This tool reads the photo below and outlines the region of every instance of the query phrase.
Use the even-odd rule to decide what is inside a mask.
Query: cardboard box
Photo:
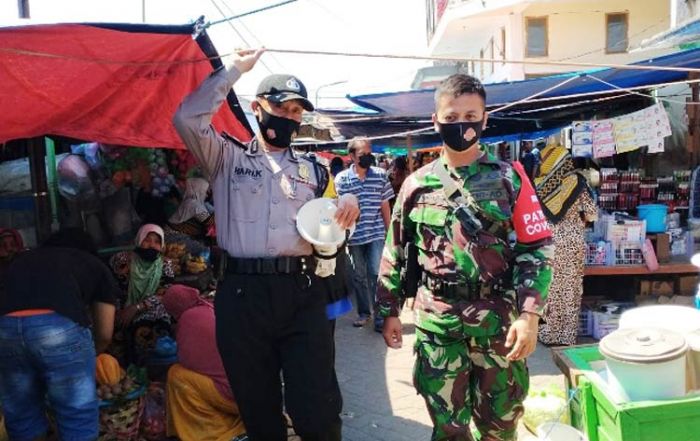
[[[642,296],[654,295],[661,296],[672,296],[674,293],[674,282],[671,280],[663,281],[659,281],[641,280],[640,285],[639,295]]]
[[[698,276],[691,275],[693,276],[679,276],[679,294],[684,295],[691,296],[695,294],[698,284],[699,280]]]
[[[671,258],[671,238],[669,234],[662,233],[651,236],[651,238],[654,243],[654,248],[656,255],[658,263],[666,263],[670,262]]]

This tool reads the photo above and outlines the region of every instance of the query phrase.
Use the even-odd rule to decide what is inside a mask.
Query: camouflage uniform
[[[434,425],[432,440],[472,440],[468,425],[472,415],[483,440],[515,440],[517,421],[523,412],[522,402],[528,391],[528,372],[524,361],[510,362],[506,360],[505,336],[510,325],[523,310],[541,315],[552,274],[549,261],[553,254],[551,236],[530,183],[524,182],[510,165],[485,153],[479,160],[468,166],[450,170],[451,175],[468,191],[479,206],[479,217],[492,225],[471,236],[464,231],[444,193],[441,182],[430,163],[406,179],[395,205],[380,268],[378,295],[379,311],[384,316],[398,316],[403,293],[401,271],[405,266],[405,245],[410,240],[418,246],[418,263],[425,276],[418,289],[415,305],[416,330],[414,384],[418,392],[424,397]],[[468,298],[461,289],[455,294],[448,294],[436,283],[471,287]],[[517,240],[514,247],[509,244],[508,234],[516,231]],[[529,213],[522,217],[522,207],[529,204]],[[438,165],[446,168],[442,156]]]

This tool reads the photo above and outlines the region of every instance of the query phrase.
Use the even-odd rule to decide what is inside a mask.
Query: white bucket
[[[700,391],[700,328],[694,331],[685,335],[686,340],[689,346],[688,357],[688,391]]]
[[[538,438],[536,439],[539,441],[588,441],[588,438],[582,433],[573,427],[557,422],[550,422],[541,424],[536,430]]]
[[[682,334],[664,329],[642,328],[631,328],[629,329],[620,329],[606,336],[599,344],[599,350],[606,359],[607,378],[609,386],[629,401],[660,400],[677,398],[686,395],[686,357],[688,346]]]
[[[640,328],[659,328],[677,332],[684,335],[697,329],[700,325],[700,310],[685,306],[673,305],[654,305],[630,309],[624,312],[621,316],[619,322],[619,329]]]

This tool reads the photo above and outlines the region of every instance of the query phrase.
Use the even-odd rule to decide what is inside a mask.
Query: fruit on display
[[[198,274],[205,271],[208,265],[204,257],[199,256],[197,257],[191,257],[187,260],[186,265],[186,269],[188,273],[193,274]]]
[[[97,389],[98,398],[105,400],[115,400],[122,399],[140,387],[137,381],[127,374],[122,380],[113,385],[102,384]]]
[[[109,386],[113,386],[119,383],[123,376],[123,371],[120,366],[118,361],[112,356],[104,353],[97,356],[96,363],[96,380],[100,385]]]

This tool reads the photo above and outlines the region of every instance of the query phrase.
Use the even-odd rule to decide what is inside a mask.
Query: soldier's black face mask
[[[437,122],[436,124],[441,138],[444,143],[453,150],[461,152],[466,150],[478,142],[482,134],[483,120],[470,122],[444,123]],[[464,136],[469,129],[473,129],[475,133],[474,137],[467,141]]]
[[[366,169],[367,169],[371,166],[373,162],[373,158],[371,154],[364,154],[358,158],[358,164],[361,168]]]
[[[289,147],[293,139],[298,133],[300,126],[299,122],[289,119],[276,116],[269,113],[260,105],[261,116],[258,121],[263,138],[269,144],[275,147],[282,148]],[[271,129],[274,133],[273,137],[267,132]]]

